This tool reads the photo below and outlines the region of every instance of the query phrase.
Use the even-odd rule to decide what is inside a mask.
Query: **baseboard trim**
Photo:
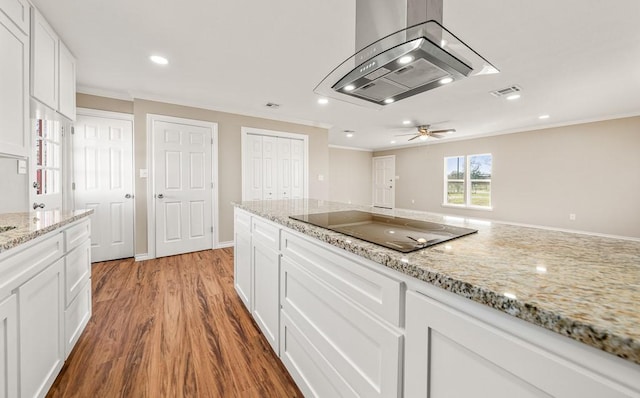
[[[216,248],[224,248],[233,247],[234,245],[234,241],[227,241],[225,242],[219,242]]]
[[[149,256],[149,254],[147,253],[144,253],[140,254],[136,254],[135,257],[134,256],[136,262],[139,261],[143,261],[152,259],[154,257]]]

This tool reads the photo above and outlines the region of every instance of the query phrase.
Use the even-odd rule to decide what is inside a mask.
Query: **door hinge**
[[[71,187],[72,190],[75,190],[76,189],[76,185],[75,182],[72,182]]]
[[[61,136],[63,137],[65,136],[64,132],[65,134],[65,130],[64,126],[61,126]]]
[[[211,139],[211,143],[213,146],[214,142],[214,140],[212,137]]]
[[[212,226],[211,228],[211,232],[213,233],[214,232],[214,228]]]
[[[74,126],[71,126],[71,134],[74,135],[75,134],[75,130]]]
[[[212,181],[211,186],[212,190],[214,188],[214,184]]]

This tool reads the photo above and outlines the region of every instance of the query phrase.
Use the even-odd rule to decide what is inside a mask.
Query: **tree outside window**
[[[445,157],[445,204],[466,207],[474,207],[491,208],[492,154],[476,154],[476,155]]]

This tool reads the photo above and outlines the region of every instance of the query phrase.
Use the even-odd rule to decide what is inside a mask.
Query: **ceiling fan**
[[[413,140],[417,138],[426,139],[429,137],[432,137],[437,139],[442,138],[442,134],[451,133],[457,131],[454,129],[446,129],[434,130],[430,129],[430,125],[420,125],[416,126],[417,132],[413,133],[395,135],[398,136],[403,136],[412,135],[414,136],[407,141]]]

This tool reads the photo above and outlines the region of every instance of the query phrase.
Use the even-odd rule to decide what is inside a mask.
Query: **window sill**
[[[493,211],[493,207],[476,206],[460,205],[443,203],[442,202],[441,206],[444,207],[462,209],[472,210],[489,211]]]

